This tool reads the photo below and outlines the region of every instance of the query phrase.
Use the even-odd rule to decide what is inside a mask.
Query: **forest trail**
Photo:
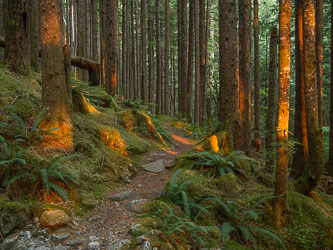
[[[85,240],[82,244],[70,249],[87,249],[88,244],[93,245],[91,242],[99,243],[99,249],[105,249],[109,250],[116,249],[133,238],[128,232],[132,225],[135,219],[139,214],[133,212],[138,204],[139,206],[160,193],[163,189],[165,184],[173,173],[166,168],[173,164],[177,156],[185,151],[190,149],[196,142],[186,138],[181,134],[179,129],[166,125],[167,130],[171,138],[174,148],[169,150],[161,150],[153,152],[149,152],[143,159],[142,165],[161,162],[163,159],[163,168],[162,172],[158,173],[149,172],[144,170],[139,171],[137,176],[128,184],[115,190],[108,194],[103,203],[97,206],[93,212],[84,217],[82,225],[75,228],[67,242],[71,240]],[[128,190],[134,190],[126,193],[130,198],[120,201],[110,200],[110,197],[121,193]],[[137,204],[129,207],[131,201],[135,201],[131,204]],[[66,245],[65,241],[63,244]]]

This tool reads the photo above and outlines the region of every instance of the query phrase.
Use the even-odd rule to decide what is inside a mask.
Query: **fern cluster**
[[[238,211],[239,206],[235,202],[229,201],[224,202],[217,196],[213,194],[209,194],[211,197],[205,199],[205,201],[212,201],[216,203],[219,207],[221,211],[222,216],[225,221],[220,228],[222,241],[225,242],[229,234],[233,232],[237,232],[240,234],[244,235],[246,240],[251,240],[253,244],[254,249],[257,249],[256,245],[256,241],[252,233],[253,232],[257,232],[268,235],[278,242],[279,242],[283,249],[286,249],[285,245],[277,235],[268,230],[249,225],[249,219],[258,220],[259,217],[257,212],[254,212],[256,208],[264,207],[261,205],[267,200],[275,197],[276,196],[267,197],[259,201],[255,204],[246,208],[241,212],[241,216],[239,216]]]
[[[197,180],[196,178],[179,180],[180,175],[182,171],[182,169],[178,169],[173,175],[170,181],[166,183],[165,187],[161,194],[161,196],[167,197],[167,198],[175,204],[183,208],[185,212],[187,219],[190,219],[191,216],[193,216],[197,215],[202,212],[206,215],[209,216],[210,214],[206,207],[204,207],[189,198],[186,192],[187,187],[192,183],[196,182]]]
[[[188,157],[191,159],[197,159],[197,161],[190,166],[191,169],[196,167],[205,166],[210,167],[210,169],[206,170],[206,174],[207,178],[214,177],[216,174],[222,176],[228,173],[233,173],[241,171],[236,167],[237,163],[242,160],[248,160],[252,161],[252,159],[245,156],[242,151],[235,151],[225,156],[221,156],[221,152],[217,153],[209,152],[201,152],[192,154]],[[235,175],[237,180],[243,185],[243,183],[239,177]]]
[[[190,218],[181,218],[174,214],[171,208],[165,203],[161,201],[161,204],[167,207],[169,211],[169,215],[164,219],[163,224],[163,228],[162,230],[166,238],[179,250],[179,240],[185,243],[189,241],[188,239],[189,237],[193,240],[197,241],[203,246],[205,246],[205,241],[197,234],[204,233],[208,233],[206,227],[194,224],[198,216],[194,220],[193,222],[188,219]],[[189,213],[187,210],[186,214],[188,214]]]

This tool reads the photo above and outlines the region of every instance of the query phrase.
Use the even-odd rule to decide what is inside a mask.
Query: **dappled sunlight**
[[[174,134],[172,134],[171,137],[175,140],[183,144],[188,145],[194,145],[194,142],[191,140],[178,136]]]
[[[128,153],[126,149],[127,147],[125,143],[121,137],[119,132],[115,129],[107,127],[106,127],[99,129],[99,136],[102,143],[107,146],[120,153],[125,156],[128,156]]]
[[[218,140],[216,135],[214,135],[209,138],[209,143],[213,151],[213,152],[217,153],[219,151]]]

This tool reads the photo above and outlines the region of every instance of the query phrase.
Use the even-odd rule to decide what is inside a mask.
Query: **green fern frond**
[[[14,113],[10,113],[10,114],[17,122],[18,127],[19,131],[23,134],[26,134],[26,127],[24,122],[23,119],[16,114]]]
[[[48,107],[44,107],[38,114],[32,126],[31,130],[37,130],[43,118],[43,117],[46,113],[49,108]]]
[[[11,173],[10,169],[7,169],[5,173],[4,178],[2,185],[3,186],[8,186],[8,184],[10,180]]]
[[[17,175],[10,180],[7,185],[8,186],[9,186],[16,181],[20,179],[23,179],[23,181],[27,181],[32,180],[32,181],[34,180],[34,176],[32,174],[26,173],[21,174]]]
[[[42,175],[42,177],[44,184],[47,194],[49,194],[50,188],[50,184],[48,174],[46,169],[42,169],[41,171]]]
[[[60,163],[68,159],[73,157],[80,156],[80,155],[75,154],[73,155],[65,156],[61,156],[57,157],[53,163],[48,167],[51,171],[52,170],[55,168],[56,168],[60,166],[56,166]]]
[[[205,246],[205,243],[203,239],[195,234],[191,234],[192,237],[199,242],[201,242],[199,243],[203,246]]]
[[[182,190],[183,203],[185,214],[186,215],[186,219],[190,220],[191,216],[191,213],[189,204],[188,199],[189,201],[187,194],[183,191]]]
[[[283,248],[284,249],[286,250],[286,247],[280,238],[276,235],[270,231],[268,230],[255,227],[252,227],[251,230],[253,231],[257,231],[263,234],[266,234],[270,236],[271,237],[280,244]]]
[[[238,226],[241,231],[241,233],[242,231],[244,235],[246,240],[249,240],[251,237],[251,233],[250,232],[246,227],[242,226]]]
[[[243,212],[243,217],[245,218],[246,216],[251,217],[255,220],[259,219],[258,218],[258,215],[255,211],[251,210],[247,210]]]
[[[67,191],[60,187],[52,183],[50,183],[50,187],[62,197],[60,198],[63,198],[65,202],[69,201],[69,199]]]
[[[232,226],[230,222],[225,222],[221,227],[221,237],[223,242],[225,242],[225,241],[227,237],[231,232],[236,231],[236,229]]]

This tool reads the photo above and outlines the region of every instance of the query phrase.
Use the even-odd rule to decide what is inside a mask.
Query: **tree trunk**
[[[66,84],[64,60],[62,37],[61,5],[60,1],[48,0],[40,0],[40,33],[41,43],[42,67],[42,80],[43,84],[42,89],[42,105],[49,108],[48,112],[48,119],[41,123],[41,127],[49,129],[58,128],[54,133],[58,136],[51,136],[53,137],[44,136],[43,141],[46,145],[54,146],[69,149],[73,147],[73,137],[71,119],[71,102]]]
[[[154,43],[153,36],[153,23],[152,6],[150,3],[148,6],[149,9],[148,14],[148,65],[149,63],[148,72],[149,94],[148,97],[148,103],[153,103],[154,101],[154,54],[154,50],[153,41]],[[153,105],[149,105],[149,109],[152,114],[153,112]]]
[[[107,59],[106,48],[106,35],[107,31],[106,20],[106,0],[101,0],[100,7],[100,36],[101,44],[100,51],[101,49],[100,55],[101,75],[101,85],[105,86],[105,71]]]
[[[206,58],[205,54],[206,42],[205,21],[205,0],[199,0],[199,33],[200,53],[200,121],[200,125],[204,125],[204,115],[205,109],[204,105],[205,101],[205,93],[204,93],[206,77],[206,62],[205,58]]]
[[[132,42],[132,68],[131,73],[132,71],[133,87],[133,100],[136,100],[137,98],[137,89],[136,66],[136,62],[135,45],[135,37],[134,17],[134,0],[132,0],[131,9],[131,30],[132,30],[131,34]]]
[[[315,20],[314,0],[303,0],[304,20],[303,24],[304,36],[304,63],[305,97],[306,121],[308,144],[309,154],[306,168],[303,175],[299,180],[297,187],[298,191],[306,195],[315,189],[320,182],[324,171],[324,158],[323,137],[322,130],[318,122],[318,104],[317,100],[316,57]]]
[[[142,99],[141,94],[141,57],[140,59],[141,50],[139,44],[139,21],[138,0],[136,0],[135,3],[135,16],[136,20],[135,24],[136,36],[136,46],[137,64],[136,62],[137,70],[136,68],[137,76],[137,84],[136,82],[137,88],[137,99]]]
[[[239,94],[240,110],[243,123],[243,149],[247,155],[251,155],[251,78],[251,14],[251,0],[239,0],[239,65]]]
[[[106,86],[107,91],[110,95],[115,96],[117,87],[117,62],[118,40],[117,42],[118,36],[118,13],[117,0],[111,0],[106,2],[107,18],[107,29],[106,42],[107,60],[106,67],[107,71]]]
[[[92,60],[96,61],[97,62],[99,61],[98,54],[98,20],[97,13],[98,15],[97,8],[97,0],[91,0],[92,20]]]
[[[181,84],[182,88],[182,97],[181,95],[182,108],[181,113],[184,118],[187,118],[187,85],[188,69],[187,44],[187,0],[180,0],[181,2],[181,49],[181,62],[180,60],[181,65],[180,80],[179,84]]]
[[[188,31],[189,36],[188,55],[188,67],[187,88],[187,114],[186,116],[188,120],[188,122],[192,123],[192,115],[193,91],[193,62],[194,42],[194,36],[195,38],[194,29],[194,17],[195,19],[194,12],[194,0],[190,0],[189,9],[189,33]]]
[[[141,84],[141,97],[143,101],[143,104],[147,104],[148,97],[147,94],[148,90],[147,85],[147,42],[146,38],[147,34],[146,29],[146,8],[147,10],[146,4],[146,0],[141,0],[141,34],[142,54],[142,65]]]
[[[87,38],[86,17],[86,0],[77,0],[77,6],[78,4],[77,11],[77,34],[78,32],[77,41],[77,56],[85,58],[87,58]],[[82,79],[83,81],[87,81],[86,75],[84,70],[78,70],[78,77]]]
[[[275,149],[274,144],[276,141],[275,118],[276,116],[276,86],[277,78],[276,80],[277,72],[277,29],[278,28],[274,27],[271,32],[270,45],[270,54],[269,75],[269,79],[268,102],[267,118],[266,125],[266,135],[265,142],[267,155],[266,156],[266,169],[268,172],[272,172],[274,168],[275,162]]]
[[[195,105],[194,118],[194,122],[195,124],[199,124],[200,118],[200,90],[200,56],[199,27],[199,11],[198,13],[199,0],[194,0],[194,6],[195,34]]]
[[[318,118],[319,126],[322,127],[323,125],[323,92],[322,88],[323,82],[323,0],[316,0],[316,14],[315,18],[316,22],[316,51],[317,73],[317,85],[318,113]]]
[[[29,1],[25,0],[8,0],[7,5],[7,15],[5,25],[5,35],[6,39],[5,52],[5,63],[10,70],[26,74],[30,68],[30,19],[29,10],[30,6]]]
[[[170,34],[169,15],[169,8],[170,10],[169,3],[170,5],[169,0],[165,0],[165,49],[164,64],[164,68],[165,74],[164,72],[165,77],[164,94],[164,115],[169,116],[169,67],[169,48]]]
[[[295,152],[293,158],[292,169],[295,170],[291,172],[292,176],[297,179],[303,174],[307,162],[308,156],[308,144],[307,139],[306,118],[305,107],[304,72],[304,59],[303,36],[303,13],[302,0],[296,0],[295,5],[295,60],[296,82],[296,91],[295,110],[294,137],[300,144],[296,145]]]
[[[156,85],[156,114],[159,115],[161,114],[161,89],[162,79],[161,60],[161,48],[160,21],[160,1],[156,0],[156,60],[157,70],[156,77],[157,75]]]
[[[331,1],[331,47],[331,51],[330,70],[331,68],[330,77],[331,81],[330,88],[330,121],[329,140],[329,167],[328,172],[329,176],[333,176],[333,1]]]
[[[127,39],[126,34],[127,36],[126,29],[126,16],[127,18],[126,9],[126,1],[128,0],[123,0],[123,4],[122,27],[122,93],[125,97],[126,95],[126,87],[127,83],[126,74],[126,47]]]
[[[227,148],[232,149],[233,147],[233,136],[240,131],[241,121],[239,117],[239,109],[237,105],[238,94],[237,60],[238,62],[237,28],[236,0],[219,0],[219,63],[220,72],[219,109],[219,121],[225,125],[227,133]]]
[[[278,144],[279,142],[277,161],[276,172],[275,195],[279,197],[275,199],[274,206],[274,211],[278,224],[280,224],[281,218],[286,211],[287,182],[288,166],[288,141],[289,103],[290,75],[290,58],[291,36],[291,0],[280,0],[279,26],[279,34],[280,38],[279,47],[279,83],[278,106],[279,110],[278,119]]]
[[[258,9],[258,0],[254,0],[254,50],[254,54],[255,54],[254,58],[255,78],[254,76],[255,100],[255,140],[259,140],[260,142],[260,71],[259,50],[259,30]]]
[[[30,18],[31,16],[30,23],[30,62],[31,66],[35,71],[39,71],[40,70],[39,59],[39,46],[40,42],[39,31],[39,0],[31,0],[30,5]]]

